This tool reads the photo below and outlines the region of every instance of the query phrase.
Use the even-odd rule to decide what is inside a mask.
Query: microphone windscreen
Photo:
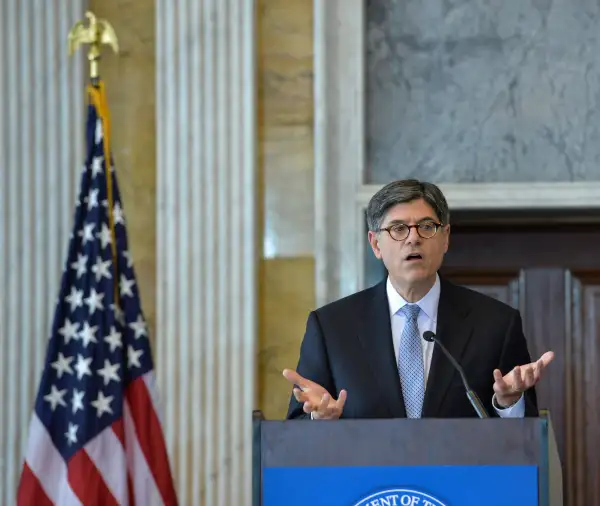
[[[427,331],[423,333],[423,337],[426,341],[431,342],[433,342],[435,337],[435,334],[431,331]]]

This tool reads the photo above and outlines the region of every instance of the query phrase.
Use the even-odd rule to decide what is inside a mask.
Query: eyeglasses
[[[422,222],[415,225],[395,224],[385,228],[378,229],[377,232],[385,231],[388,232],[391,238],[396,241],[401,241],[406,239],[409,235],[412,228],[416,228],[418,234],[421,238],[428,239],[433,237],[442,226],[442,224],[431,221],[425,221],[427,222]]]

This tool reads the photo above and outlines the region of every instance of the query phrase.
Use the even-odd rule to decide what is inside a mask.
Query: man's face
[[[394,240],[388,232],[384,230],[378,233],[369,232],[369,241],[376,257],[382,259],[392,279],[397,283],[408,286],[417,285],[421,282],[433,278],[441,265],[444,255],[448,249],[449,233],[449,225],[439,228],[433,237],[426,239],[420,236],[416,228],[411,228],[405,240]],[[430,205],[421,199],[406,203],[398,204],[388,210],[380,228],[392,227],[402,225],[412,225],[441,222]]]

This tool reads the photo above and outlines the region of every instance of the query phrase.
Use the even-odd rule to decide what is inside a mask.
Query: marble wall
[[[313,127],[313,2],[306,0],[259,0],[258,30],[259,134],[259,168],[262,185],[262,231],[263,243],[259,277],[260,287],[260,332],[259,355],[259,405],[268,419],[285,417],[291,388],[281,375],[282,368],[295,367],[308,313],[315,304],[313,224],[314,192]]]
[[[384,183],[396,177],[412,176],[442,182],[501,182],[600,180],[600,68],[597,55],[600,48],[600,5],[592,0],[565,0],[524,2],[520,0],[471,2],[467,1],[426,0],[418,2],[391,0],[367,0],[367,122],[368,152],[365,178],[368,183]]]
[[[283,378],[281,373],[284,368],[294,368],[297,363],[300,345],[304,333],[308,311],[314,307],[314,259],[309,257],[265,259],[261,261],[260,278],[260,326],[258,395],[260,408],[267,419],[281,419],[285,417],[291,392],[291,385]]]
[[[280,372],[283,368],[295,366],[308,312],[314,305],[313,182],[314,171],[313,152],[313,4],[305,0],[259,0],[257,25],[258,46],[258,148],[261,201],[261,258],[259,272],[259,371],[258,384],[259,406],[268,418],[282,418],[285,414],[290,389]],[[100,67],[105,78],[113,126],[113,147],[128,224],[130,247],[139,282],[143,307],[149,323],[151,339],[155,339],[156,303],[156,195],[155,45],[154,2],[135,3],[125,0],[92,0],[90,7],[98,16],[109,19],[118,34],[122,50],[119,59],[106,54]]]
[[[31,59],[18,59],[17,44],[1,46],[0,54],[7,67],[19,69],[10,74],[6,96],[0,94],[0,109],[6,110],[14,128],[0,135],[4,165],[15,170],[0,171],[5,197],[0,243],[6,233],[11,245],[0,273],[13,296],[0,338],[0,363],[6,364],[7,378],[0,377],[0,398],[16,408],[0,417],[0,498],[7,504],[13,496],[27,437],[26,431],[38,378],[33,372],[42,368],[44,348],[35,344],[45,340],[67,237],[82,158],[82,147],[70,141],[79,134],[86,101],[84,83],[74,77],[83,73],[83,58],[68,60],[64,39],[66,27],[83,18],[84,7],[109,20],[118,35],[121,50],[118,56],[105,49],[99,68],[107,89],[112,125],[112,147],[127,224],[129,242],[161,387],[161,405],[165,407],[173,471],[182,504],[233,504],[242,502],[249,487],[249,413],[255,405],[253,379],[258,385],[258,402],[268,418],[284,417],[291,388],[281,376],[281,369],[295,365],[307,315],[314,304],[313,187],[312,2],[305,0],[260,0],[257,20],[258,44],[259,125],[246,121],[243,127],[222,113],[235,96],[245,118],[252,118],[254,92],[247,84],[254,62],[247,35],[252,35],[252,1],[235,0],[204,2],[133,2],[129,0],[95,0],[74,3],[55,12],[51,6],[37,12],[28,5],[12,2],[0,9],[11,22],[7,40],[27,39],[28,27],[40,25],[48,40],[31,38]],[[240,278],[257,266],[226,244],[253,236],[253,211],[241,207],[215,236],[215,244],[225,244],[228,262],[215,250],[208,255],[215,262],[192,262],[194,250],[182,248],[181,258],[163,230],[171,228],[180,239],[195,218],[216,228],[217,203],[255,202],[251,183],[258,165],[261,228],[258,313],[245,310],[246,325],[226,313],[237,302],[246,308],[253,307],[257,289],[238,290]],[[215,198],[197,214],[188,213],[181,225],[162,203],[181,202],[181,209],[190,202],[176,197],[187,193],[185,176],[198,183],[188,148],[186,164],[174,162],[178,147],[192,145],[194,138],[180,135],[172,145],[156,132],[174,132],[175,116],[192,133],[201,129],[217,157],[215,163],[201,166],[214,184],[203,185]],[[205,83],[212,78],[210,68],[218,68],[217,84],[230,80],[235,86],[219,86],[215,117],[224,127],[211,137],[212,116],[198,113],[198,102],[193,100],[196,84],[183,61],[201,72]],[[198,58],[199,52],[173,44],[176,35],[198,39],[198,32],[185,13],[196,13],[193,22],[205,20],[202,43],[212,60]],[[179,108],[167,121],[157,121],[157,107],[164,115],[169,102],[157,100],[171,93],[163,81],[170,79]],[[194,282],[194,291],[187,291],[187,278],[198,280],[198,264],[218,267],[201,271],[220,277],[212,285]],[[49,76],[44,87],[22,86],[40,65]],[[178,46],[177,73],[161,72],[169,63],[159,56]],[[196,325],[199,306],[205,314],[219,314],[219,334],[210,331],[211,317]],[[34,199],[39,205],[31,207],[27,198],[49,187],[60,199]],[[253,152],[254,128],[259,129],[258,164]],[[157,146],[169,156],[157,164]],[[174,190],[173,194],[157,183],[157,175]],[[258,318],[260,337],[256,346],[254,321]],[[185,117],[186,103],[192,103],[191,121]],[[46,135],[54,147],[44,156]],[[244,19],[245,39],[236,22]],[[258,374],[254,371],[254,356],[260,359]],[[198,292],[210,294],[199,304]],[[246,331],[240,353],[241,329]],[[245,62],[243,74],[235,63]],[[204,248],[204,241],[194,241],[193,245]]]
[[[264,218],[263,253],[266,258],[304,256],[313,254],[314,247],[313,226],[314,217],[313,206],[314,185],[313,180],[313,59],[312,2],[305,0],[259,0],[258,32],[259,42],[259,126],[261,145],[262,176],[264,183]]]
[[[101,76],[105,82],[111,117],[111,143],[126,220],[131,257],[135,268],[142,306],[148,324],[150,340],[155,341],[156,312],[156,129],[155,116],[155,47],[154,2],[132,2],[128,0],[90,0],[89,7],[98,17],[107,19],[116,31],[121,51],[118,56],[104,48],[100,68]]]
[[[285,414],[290,389],[280,372],[283,368],[295,366],[308,312],[314,305],[313,184],[313,39],[313,3],[305,0],[259,0],[257,21],[259,142],[258,147],[261,202],[261,257],[259,273],[259,309],[258,384],[259,406],[268,418],[282,418]],[[156,308],[156,198],[155,47],[154,2],[135,3],[124,0],[92,0],[90,7],[98,16],[108,18],[115,28],[122,49],[119,59],[107,53],[100,67],[106,81],[113,126],[113,146],[128,225],[131,252],[138,276],[143,307],[149,322],[150,335],[154,336]]]

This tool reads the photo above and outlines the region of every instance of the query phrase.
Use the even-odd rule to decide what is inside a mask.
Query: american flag
[[[74,505],[173,505],[177,504],[161,423],[158,415],[152,356],[146,323],[141,308],[136,278],[129,253],[125,222],[116,176],[108,153],[109,127],[104,90],[102,83],[98,87],[91,87],[86,132],[87,151],[71,238],[49,339],[46,358],[28,434],[28,444],[17,496],[17,506]],[[112,184],[108,187],[107,164]],[[109,212],[112,202],[112,220]]]

